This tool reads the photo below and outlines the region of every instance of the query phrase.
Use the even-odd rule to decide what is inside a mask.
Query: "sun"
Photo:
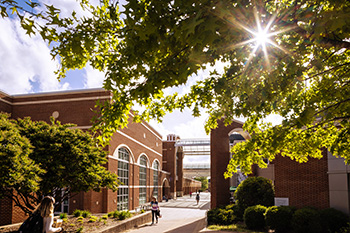
[[[267,29],[263,29],[259,28],[258,31],[259,32],[253,33],[255,37],[256,46],[260,46],[265,47],[266,45],[267,44],[271,42],[270,37],[271,36],[267,31]]]
[[[279,30],[277,31],[272,30],[276,16],[276,15],[272,16],[268,22],[263,22],[258,15],[258,12],[255,12],[255,16],[256,24],[255,29],[245,26],[242,24],[238,23],[239,28],[240,27],[250,34],[251,39],[242,42],[233,46],[236,47],[241,46],[250,45],[252,49],[249,55],[247,62],[245,62],[245,68],[246,70],[250,63],[258,52],[262,51],[264,55],[265,64],[268,69],[270,68],[270,63],[269,59],[268,48],[277,48],[287,53],[287,51],[277,44],[274,40],[274,36],[275,36],[286,31],[289,31],[290,29]]]

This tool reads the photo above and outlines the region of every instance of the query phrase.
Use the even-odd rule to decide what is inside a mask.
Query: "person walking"
[[[198,192],[196,195],[197,206],[199,204],[200,196]]]
[[[157,202],[155,197],[153,197],[151,203],[152,219],[152,224],[154,224],[154,219],[156,219],[156,223],[158,223],[158,216],[160,211],[159,207],[158,202]]]

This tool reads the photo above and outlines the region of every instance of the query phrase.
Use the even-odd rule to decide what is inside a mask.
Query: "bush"
[[[265,206],[259,205],[255,205],[257,206],[251,206],[247,208],[246,209],[244,213],[244,219],[246,226],[250,229],[263,229],[265,226],[265,219],[264,215],[266,211],[267,208]]]
[[[87,221],[90,222],[95,222],[99,219],[95,216],[91,216],[89,220]]]
[[[267,226],[271,229],[275,230],[275,232],[285,232],[291,229],[291,222],[293,215],[294,211],[295,211],[293,207],[285,206],[278,206],[280,207],[274,206],[268,207],[265,213],[265,221]]]
[[[61,213],[60,215],[60,219],[64,219],[68,217],[67,213]]]
[[[208,225],[228,225],[232,224],[236,222],[236,217],[233,208],[227,207],[225,208],[218,208],[212,209],[207,211],[207,221]]]
[[[76,209],[75,211],[74,209],[73,215],[74,217],[78,217],[82,215],[82,210]]]
[[[347,226],[349,222],[349,216],[344,213],[340,211],[333,208],[329,208],[320,211],[320,217],[323,231],[333,233],[338,232],[343,228]]]
[[[117,210],[113,212],[112,213],[113,218],[120,219],[118,220],[123,220],[127,218],[131,217],[131,213],[128,211],[119,211]]]
[[[295,211],[295,212],[292,219],[292,228],[298,233],[306,233],[304,232],[313,233],[317,233],[322,232],[322,230],[320,222],[320,215],[318,210],[310,208],[303,208]]]
[[[130,218],[131,217],[131,213],[128,211],[121,211],[118,217],[119,220],[123,220],[127,218]]]
[[[348,223],[347,226],[340,229],[339,233],[350,233],[350,223]]]
[[[226,207],[227,210],[231,209],[233,211],[234,217],[234,222],[243,221],[243,217],[244,211],[240,209],[238,205],[236,204],[231,204],[227,206]]]
[[[244,213],[244,210],[248,207],[258,205],[262,205],[268,207],[274,205],[274,189],[271,180],[261,177],[249,177],[241,183],[237,188],[234,194],[236,201],[241,213]]]
[[[91,215],[91,213],[89,211],[85,210],[83,212],[82,210],[81,216],[85,218],[92,216]]]

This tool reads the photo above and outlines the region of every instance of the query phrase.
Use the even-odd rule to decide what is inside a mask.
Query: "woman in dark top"
[[[158,219],[159,207],[158,202],[157,202],[155,197],[153,197],[151,203],[152,219],[152,224],[154,224],[154,218],[156,218],[156,223],[158,223]]]

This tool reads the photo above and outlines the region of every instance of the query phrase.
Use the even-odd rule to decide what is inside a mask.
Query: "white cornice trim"
[[[126,134],[120,131],[118,131],[116,132],[127,138],[142,146],[147,149],[153,152],[162,157],[162,154],[147,146],[133,138]]]
[[[0,102],[1,101],[7,104],[12,105],[14,104],[2,98],[0,98]]]
[[[93,100],[104,99],[111,99],[111,97],[109,96],[102,96],[96,97],[96,96],[94,97],[86,97],[78,98],[60,99],[50,100],[32,101],[21,102],[13,103],[9,103],[12,105],[22,105],[35,104],[39,104],[56,103],[64,102],[79,101]]]
[[[69,128],[71,129],[89,129],[93,126],[91,125],[89,126],[75,126]]]
[[[161,141],[162,141],[162,138],[158,135],[156,133],[143,123],[141,122],[142,125],[154,135]]]
[[[7,95],[10,97],[18,98],[19,97],[29,97],[48,96],[55,96],[59,95],[76,94],[86,93],[101,92],[108,92],[108,91],[102,88],[89,88],[91,89],[86,89],[68,90],[62,90],[46,92],[31,93],[23,94]]]
[[[163,140],[162,137],[161,137],[154,132],[154,131],[156,131],[151,129],[142,122],[141,121],[141,125],[142,125],[153,134],[159,139],[160,139],[161,142]],[[135,115],[130,112],[129,114],[133,117],[135,117],[133,116]]]

